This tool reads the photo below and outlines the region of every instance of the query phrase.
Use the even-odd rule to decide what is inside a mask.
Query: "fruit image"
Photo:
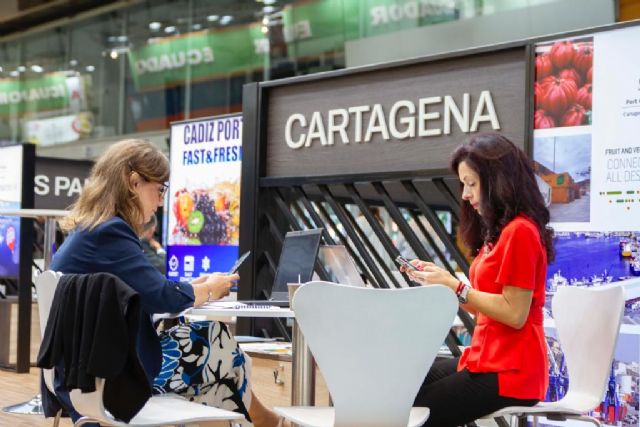
[[[540,99],[540,107],[549,113],[556,115],[560,115],[564,112],[574,103],[577,92],[577,84],[571,79],[555,78],[555,77],[550,80],[545,79],[545,83],[543,83],[542,92]]]
[[[541,129],[557,127],[555,121],[551,116],[546,115],[545,110],[540,109],[535,112],[534,117],[534,129]]]
[[[535,79],[533,89],[535,110],[533,120],[535,129],[589,125],[592,119],[592,72],[594,51],[592,38],[577,38],[570,40],[564,40],[542,45],[536,49],[535,68]]]
[[[586,116],[586,110],[580,104],[575,104],[562,116],[561,123],[562,126],[577,126],[581,125],[585,122]]]
[[[187,222],[187,229],[189,233],[194,234],[198,234],[202,229],[204,225],[204,215],[198,210],[194,210],[190,215]]]
[[[565,68],[571,65],[573,59],[575,54],[575,51],[573,43],[566,41],[555,42],[550,51],[549,54],[551,61],[556,68],[561,69]]]
[[[592,84],[586,84],[578,90],[576,97],[576,103],[580,104],[587,110],[591,110],[592,106]]]
[[[545,54],[544,55],[540,55],[536,57],[535,65],[536,79],[541,80],[553,74],[553,65],[549,56]]]
[[[178,195],[174,210],[175,212],[177,221],[180,225],[185,226],[190,215],[193,210],[193,198],[188,192],[184,191]]]
[[[581,46],[576,50],[573,61],[573,65],[578,72],[585,74],[591,69],[593,61],[593,50],[591,46]]]
[[[562,69],[558,74],[558,77],[565,79],[569,79],[573,80],[576,84],[577,88],[582,86],[582,78],[578,72],[573,68]]]

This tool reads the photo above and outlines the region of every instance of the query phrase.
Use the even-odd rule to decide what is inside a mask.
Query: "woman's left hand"
[[[420,270],[407,270],[406,272],[411,279],[423,285],[439,284],[443,284],[450,287],[457,285],[458,279],[456,278],[445,269],[438,266],[430,262],[421,262],[420,266]]]

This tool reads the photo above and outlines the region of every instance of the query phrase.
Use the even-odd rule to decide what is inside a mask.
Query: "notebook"
[[[320,247],[318,257],[320,262],[324,267],[328,275],[328,280],[337,283],[354,286],[364,287],[365,284],[360,274],[354,261],[345,246],[341,245],[324,245]]]
[[[272,286],[264,291],[266,299],[258,300],[239,300],[238,303],[251,305],[260,304],[262,305],[267,304],[282,307],[289,307],[287,283],[305,283],[311,280],[313,275],[315,262],[317,258],[322,233],[322,229],[306,230],[289,232],[285,235],[276,273]]]

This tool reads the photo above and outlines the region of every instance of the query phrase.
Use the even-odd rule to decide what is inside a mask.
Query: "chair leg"
[[[62,412],[62,410],[59,410],[56,414],[54,419],[53,426],[54,427],[58,427],[59,425]]]

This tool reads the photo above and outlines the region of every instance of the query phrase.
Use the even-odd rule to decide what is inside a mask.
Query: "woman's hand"
[[[209,300],[217,300],[229,295],[231,286],[233,285],[233,282],[239,280],[240,276],[237,274],[213,273],[212,275],[208,276],[206,281],[203,283],[208,287],[209,293]]]
[[[239,280],[239,274],[214,273],[210,275],[205,275],[193,280],[191,284],[194,290],[195,298],[194,306],[199,306],[208,301],[221,299],[225,296],[229,295],[231,286],[232,286],[234,281]]]
[[[407,269],[405,266],[400,267],[400,271],[407,273],[411,280],[415,281],[423,285],[440,284],[446,285],[455,291],[458,284],[458,279],[446,270],[430,262],[415,259],[409,262],[418,270]]]

